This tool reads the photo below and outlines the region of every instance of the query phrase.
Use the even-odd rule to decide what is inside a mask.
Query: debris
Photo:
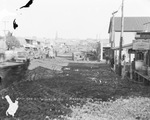
[[[69,76],[69,74],[66,74],[66,76]]]
[[[70,68],[64,68],[64,70],[70,70]]]
[[[50,116],[46,116],[44,120],[52,120],[48,117]]]
[[[75,71],[79,71],[79,69],[75,69]]]

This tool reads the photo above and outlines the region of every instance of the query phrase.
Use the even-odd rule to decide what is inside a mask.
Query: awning
[[[129,44],[123,45],[122,48],[124,48],[131,49],[133,45],[133,43],[131,43]],[[115,48],[111,48],[114,50],[119,50],[120,47],[113,47]]]

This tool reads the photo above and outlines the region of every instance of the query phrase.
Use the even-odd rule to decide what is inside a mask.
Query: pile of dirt
[[[122,80],[111,70],[109,66],[105,65],[105,66],[95,69],[92,68],[70,67],[69,66],[64,68],[62,73],[57,72],[46,68],[40,67],[27,72],[27,77],[21,82],[15,83],[6,90],[5,94],[9,94],[13,101],[18,98],[19,104],[19,108],[15,116],[21,120],[44,120],[46,116],[52,119],[56,118],[62,120],[64,115],[71,115],[72,111],[71,107],[76,106],[83,106],[87,100],[98,101],[109,101],[110,99],[115,100],[120,97],[126,98],[130,96],[149,96],[150,88],[140,85],[134,84],[127,80]],[[1,119],[5,118],[5,112],[8,107],[7,101],[1,99],[0,106],[0,113]]]

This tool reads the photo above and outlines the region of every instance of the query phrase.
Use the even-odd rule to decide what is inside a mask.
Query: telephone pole
[[[119,11],[116,11],[112,13],[112,23],[111,36],[111,40],[110,38],[111,42],[110,40],[111,44],[111,48],[113,48],[115,46],[114,41],[114,27],[115,19],[114,21],[115,17],[115,14]]]
[[[5,37],[6,36],[6,32],[8,32],[7,27],[7,23],[10,21],[2,21],[4,24],[4,31],[3,29],[4,33]]]
[[[121,64],[122,58],[122,48],[123,38],[124,24],[124,0],[122,0],[122,10],[121,23],[121,28],[120,41],[119,55],[119,72],[118,70],[120,77],[122,74],[122,68]]]

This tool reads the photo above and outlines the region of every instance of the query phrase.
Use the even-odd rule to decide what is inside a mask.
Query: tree
[[[6,36],[6,44],[8,48],[8,49],[12,49],[14,47],[20,47],[20,43],[16,37],[11,34],[13,33],[8,32],[8,34]]]

